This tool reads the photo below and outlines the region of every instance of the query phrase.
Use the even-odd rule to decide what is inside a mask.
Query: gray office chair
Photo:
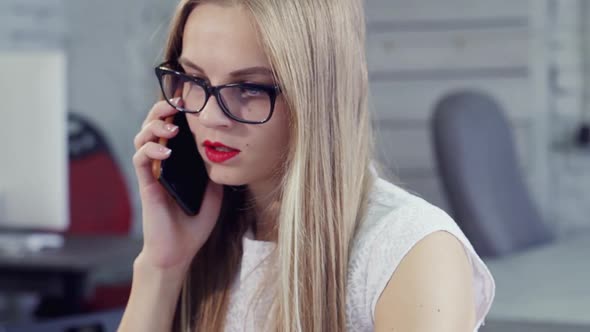
[[[540,216],[530,197],[518,164],[513,137],[508,123],[499,105],[490,97],[480,92],[470,91],[460,91],[442,98],[435,107],[431,123],[433,144],[440,177],[453,215],[458,224],[473,244],[479,255],[486,257],[497,257],[551,241],[552,233],[542,221]]]

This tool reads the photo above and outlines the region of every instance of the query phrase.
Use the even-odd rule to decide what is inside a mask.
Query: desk
[[[80,312],[89,284],[95,274],[124,274],[130,281],[132,274],[132,262],[141,250],[142,241],[124,236],[66,236],[64,240],[64,246],[58,249],[45,250],[38,252],[26,252],[16,253],[0,251],[0,292],[5,291],[13,292],[26,291],[31,291],[43,296],[59,296],[65,305],[63,314],[70,314]]]
[[[532,322],[520,321],[504,321],[486,320],[486,324],[478,330],[481,332],[588,332],[589,330],[588,326],[553,323]]]
[[[47,332],[82,331],[116,332],[123,314],[123,310],[113,310],[104,312],[73,316],[41,322],[32,322],[16,324],[10,324],[3,326],[0,322],[0,332],[29,332],[33,331],[40,332]]]
[[[545,244],[495,259],[484,259],[496,282],[496,291],[494,302],[488,315],[488,320],[513,321],[540,321],[558,323],[568,323],[586,326],[586,331],[590,331],[590,287],[588,283],[590,279],[590,267],[588,256],[590,249],[590,232],[582,232]]]

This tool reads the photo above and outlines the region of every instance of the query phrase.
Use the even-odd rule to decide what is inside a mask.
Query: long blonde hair
[[[290,145],[282,178],[280,210],[277,222],[278,241],[272,260],[276,269],[267,276],[273,298],[267,329],[278,331],[346,331],[346,287],[349,252],[356,229],[365,216],[368,193],[374,180],[369,168],[373,149],[370,121],[367,108],[368,78],[365,55],[365,26],[362,0],[181,0],[178,6],[171,27],[165,54],[165,61],[177,60],[182,50],[183,32],[189,14],[203,1],[240,5],[249,12],[256,25],[284,98],[290,111]],[[231,284],[238,271],[242,253],[241,240],[249,225],[237,222],[243,200],[238,191],[226,190],[224,212],[207,242],[197,255],[185,282],[175,317],[174,330],[186,332],[195,328],[200,331],[218,331],[223,329],[228,306]]]

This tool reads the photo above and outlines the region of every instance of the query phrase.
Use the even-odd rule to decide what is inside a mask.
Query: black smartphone
[[[173,116],[166,119],[166,122],[173,123],[179,127],[177,135],[170,140],[161,139],[160,143],[165,145],[172,150],[171,156],[164,160],[154,160],[152,167],[154,175],[187,215],[194,216],[199,212],[208,182],[209,181],[204,162],[198,151],[196,143],[188,124],[185,113],[178,113]]]

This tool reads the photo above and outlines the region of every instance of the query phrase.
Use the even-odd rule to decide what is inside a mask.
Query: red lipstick
[[[218,163],[222,163],[234,157],[240,153],[240,150],[227,146],[219,142],[212,142],[206,139],[203,144],[205,148],[205,153],[207,157],[211,162]]]

